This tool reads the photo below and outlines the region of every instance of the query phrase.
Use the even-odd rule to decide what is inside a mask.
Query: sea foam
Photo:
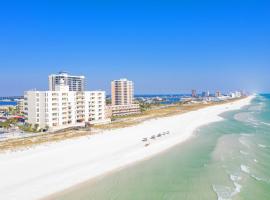
[[[240,112],[242,113],[238,113],[234,115],[234,119],[241,122],[250,123],[256,125],[258,125],[258,122],[257,121],[253,116],[251,112]]]
[[[244,151],[240,150],[240,153],[243,155],[249,155],[249,153]]]
[[[249,174],[250,172],[250,170],[248,166],[242,164],[241,166],[241,170],[246,173]]]
[[[257,176],[253,174],[249,175],[254,179],[258,181],[261,181],[266,183],[270,183],[270,179],[268,178],[262,178]]]
[[[261,148],[266,148],[266,145],[260,144],[257,145]]]
[[[233,183],[235,187],[236,188],[232,188],[228,186],[214,185],[212,185],[213,190],[216,194],[218,198],[218,200],[231,200],[232,198],[232,197],[241,192],[242,185],[241,185],[238,183],[237,182],[233,182]]]
[[[233,188],[229,186],[215,185],[214,183],[212,186],[213,190],[216,194],[218,198],[218,200],[232,200],[232,197],[241,192],[242,185],[241,185],[237,182],[239,181],[243,178],[239,176],[234,174],[230,174],[230,179],[232,180],[234,187],[235,188]]]
[[[260,123],[268,126],[270,126],[270,123],[262,122]]]
[[[255,135],[247,133],[246,133],[242,133],[239,135],[247,137],[251,137]]]
[[[239,181],[243,178],[242,177],[235,175],[231,174],[230,177],[230,179],[234,182]]]
[[[250,148],[250,146],[247,141],[244,140],[240,138],[238,139],[239,143],[248,148]]]
[[[247,110],[252,111],[258,111],[262,110],[263,106],[262,104],[258,105],[257,105],[249,107],[249,109]]]
[[[242,185],[241,185],[238,183],[234,182],[235,188],[234,192],[230,195],[232,196],[236,196],[235,195],[241,192]]]
[[[218,200],[231,200],[231,195],[232,191],[230,187],[226,186],[212,185],[213,190],[216,194],[218,198]]]

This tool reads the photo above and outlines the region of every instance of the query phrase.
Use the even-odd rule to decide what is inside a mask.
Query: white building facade
[[[86,83],[85,76],[77,76],[71,75],[66,72],[60,72],[57,74],[53,74],[49,75],[48,80],[49,78],[49,89],[50,91],[54,91],[56,90],[56,86],[60,84],[60,80],[64,80],[65,86],[66,84],[69,88],[69,91],[85,91]]]
[[[240,98],[242,95],[242,93],[238,91],[234,91],[236,92],[231,92],[230,94],[231,98]]]
[[[100,124],[110,122],[105,116],[105,108],[106,104],[105,99],[105,91],[87,91],[81,92],[69,91],[69,87],[62,82],[60,85],[56,85],[55,91],[29,91],[25,92],[24,98],[25,104],[25,111],[28,123],[33,125],[38,124],[40,128],[47,128],[56,129],[75,126],[79,124],[85,123],[96,124]]]

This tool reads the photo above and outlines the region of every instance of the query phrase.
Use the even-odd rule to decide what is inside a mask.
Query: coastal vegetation
[[[38,124],[32,125],[28,123],[24,123],[23,125],[19,125],[19,128],[24,131],[27,132],[35,133],[40,132],[43,130],[39,129],[39,125]]]
[[[18,119],[16,118],[10,118],[5,121],[1,122],[0,123],[0,128],[2,128],[8,130],[12,128],[17,128],[25,132],[37,133],[38,132],[44,131],[44,129],[40,129],[38,124],[32,125],[28,123],[20,123]]]
[[[15,126],[17,124],[18,120],[15,118],[12,118],[8,119],[6,121],[2,122],[0,122],[0,127],[3,128],[8,129]]]
[[[113,122],[109,124],[99,125],[94,125],[91,129],[87,128],[71,128],[67,130],[58,131],[53,134],[43,133],[42,131],[38,134],[27,138],[11,139],[0,143],[0,151],[4,151],[12,149],[17,148],[27,147],[47,142],[55,142],[77,137],[96,134],[101,132],[105,130],[109,130],[114,129],[127,127],[136,125],[150,119],[155,119],[163,117],[167,117],[176,115],[188,112],[197,110],[203,108],[214,105],[218,105],[239,100],[240,99],[235,99],[226,101],[218,102],[212,102],[208,104],[199,103],[197,104],[187,104],[179,103],[175,104],[167,105],[152,106],[151,109],[144,111],[140,114],[128,116],[116,117]],[[35,130],[33,126],[26,124],[25,128],[30,132]]]

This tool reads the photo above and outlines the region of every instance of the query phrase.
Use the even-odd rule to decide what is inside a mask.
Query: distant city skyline
[[[21,95],[29,89],[48,90],[48,75],[64,70],[74,75],[85,75],[88,90],[97,89],[105,90],[110,95],[110,82],[115,79],[126,78],[135,82],[135,94],[164,94],[191,93],[191,89],[196,89],[197,93],[208,90],[212,93],[218,90],[225,92],[240,90],[244,90],[252,92],[270,92],[270,29],[269,25],[270,17],[269,9],[270,3],[265,1],[192,1],[167,2],[169,1],[104,2],[98,1],[85,2],[71,1],[66,2],[54,1],[28,1],[2,2],[0,10],[0,68],[1,72],[0,87],[0,96]]]

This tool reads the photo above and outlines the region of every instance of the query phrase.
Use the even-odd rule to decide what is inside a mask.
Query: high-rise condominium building
[[[29,91],[25,92],[24,98],[25,104],[25,111],[27,118],[27,122],[33,125],[37,124],[41,128],[49,127],[53,130],[65,127],[73,126],[77,125],[82,122],[89,122],[90,124],[105,123],[109,121],[105,116],[105,105],[106,107],[105,98],[105,91],[82,91],[84,92],[69,91],[69,86],[64,84],[64,79],[62,79],[59,84],[55,86],[55,91]]]
[[[112,106],[107,107],[110,111],[113,116],[120,116],[127,115],[136,114],[140,113],[140,105],[138,104],[134,104],[134,85],[132,81],[125,79],[121,79],[119,80],[115,80],[111,82],[111,94]]]
[[[216,97],[221,97],[222,95],[221,91],[216,91],[215,96]]]
[[[203,92],[202,93],[202,97],[209,97],[210,96],[210,92],[209,91],[205,91]]]
[[[196,90],[192,90],[192,97],[197,97],[197,93]]]
[[[69,91],[84,91],[86,86],[86,81],[84,76],[77,76],[71,75],[66,72],[60,72],[57,74],[53,74],[49,75],[49,90],[51,91],[55,91],[56,89],[56,85],[58,85],[60,84],[60,80],[64,80],[65,86],[66,84],[69,88]]]
[[[112,103],[113,107],[115,105],[128,105],[133,104],[134,92],[134,85],[132,81],[125,79],[121,79],[119,80],[115,80],[111,82],[111,87]]]

